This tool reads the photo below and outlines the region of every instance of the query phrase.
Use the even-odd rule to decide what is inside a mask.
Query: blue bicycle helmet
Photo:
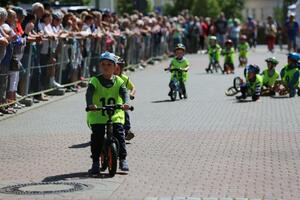
[[[297,62],[300,60],[300,54],[293,52],[288,54],[288,58]]]
[[[100,56],[100,62],[103,60],[107,60],[112,61],[115,65],[116,63],[116,58],[115,54],[111,53],[106,51],[107,52],[102,53]]]
[[[259,66],[250,64],[247,66],[247,69],[248,73],[255,72],[253,73],[259,74],[260,70]]]

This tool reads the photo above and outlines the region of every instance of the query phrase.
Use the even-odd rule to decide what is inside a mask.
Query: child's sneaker
[[[129,141],[130,140],[134,138],[135,136],[133,132],[130,131],[132,130],[127,130],[129,131],[125,131],[125,136],[126,134],[125,140]]]
[[[127,160],[123,159],[124,160],[120,160],[119,165],[120,170],[125,171],[129,171],[128,162]]]
[[[91,169],[89,171],[90,174],[93,175],[98,175],[100,172],[100,167],[99,162],[93,162]]]

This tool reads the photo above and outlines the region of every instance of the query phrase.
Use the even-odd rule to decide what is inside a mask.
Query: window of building
[[[252,8],[252,15],[253,19],[256,19],[256,9],[254,8]]]

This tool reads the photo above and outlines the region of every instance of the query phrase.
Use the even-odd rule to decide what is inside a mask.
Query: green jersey
[[[224,56],[224,61],[225,63],[229,63],[233,64],[234,62],[234,52],[235,52],[233,47],[232,46],[229,50],[228,48],[223,49],[222,53]]]
[[[282,79],[285,86],[287,87],[291,84],[293,84],[292,82],[296,73],[299,73],[299,68],[297,67],[295,67],[291,69],[287,66],[289,65],[285,65],[281,72],[282,76]],[[294,83],[293,87],[298,87],[299,85],[299,79],[295,82]]]
[[[276,81],[279,77],[279,73],[274,69],[274,72],[272,76],[270,76],[269,71],[267,68],[266,71],[265,69],[262,73],[263,79],[263,85],[265,85],[269,87],[273,87]]]
[[[238,46],[239,56],[242,57],[247,57],[248,56],[248,52],[249,48],[250,48],[248,43],[246,42],[242,43],[241,42]]]
[[[171,69],[184,69],[188,67],[189,65],[189,61],[185,58],[181,58],[183,59],[179,60],[175,58],[174,57],[171,61],[171,65],[170,63]],[[182,79],[184,82],[187,81],[188,77],[188,73],[186,72],[182,72],[182,77],[176,77],[178,73],[174,72],[172,72],[171,75],[171,79],[172,81],[175,77],[179,79],[183,78]]]
[[[256,75],[255,81],[250,81],[249,78],[247,83],[249,86],[248,94],[252,96],[252,95],[256,95],[259,96],[260,94],[261,88],[263,85],[263,79],[261,75]]]
[[[134,85],[127,75],[126,75],[122,73],[119,77],[123,80],[126,88],[131,91],[134,87]]]
[[[217,44],[214,46],[209,46],[208,49],[208,53],[210,61],[211,63],[213,60],[219,62],[221,53],[221,47]]]
[[[124,104],[123,100],[120,95],[120,88],[123,86],[124,82],[120,77],[116,76],[114,78],[114,83],[112,87],[108,88],[104,87],[99,81],[97,77],[92,77],[88,83],[93,85],[95,89],[93,96],[93,104],[97,106],[98,107],[102,107],[107,105],[116,104]],[[108,120],[108,116],[107,116],[106,112],[102,111],[92,111],[87,113],[87,121],[89,125],[94,124],[106,124]],[[125,114],[123,110],[116,110],[112,118],[113,123],[119,123],[124,124],[125,120]]]

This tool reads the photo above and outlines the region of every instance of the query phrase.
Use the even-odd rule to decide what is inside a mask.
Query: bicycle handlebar
[[[93,109],[92,109],[88,107],[85,108],[86,112],[93,111],[106,111],[110,110],[112,111],[120,109],[122,109],[122,105],[108,105],[106,106],[97,108]],[[134,107],[132,106],[130,106],[129,110],[132,111],[134,111]]]
[[[167,69],[163,69],[166,71],[175,72],[183,72],[187,70],[182,69],[171,69],[165,68]]]

